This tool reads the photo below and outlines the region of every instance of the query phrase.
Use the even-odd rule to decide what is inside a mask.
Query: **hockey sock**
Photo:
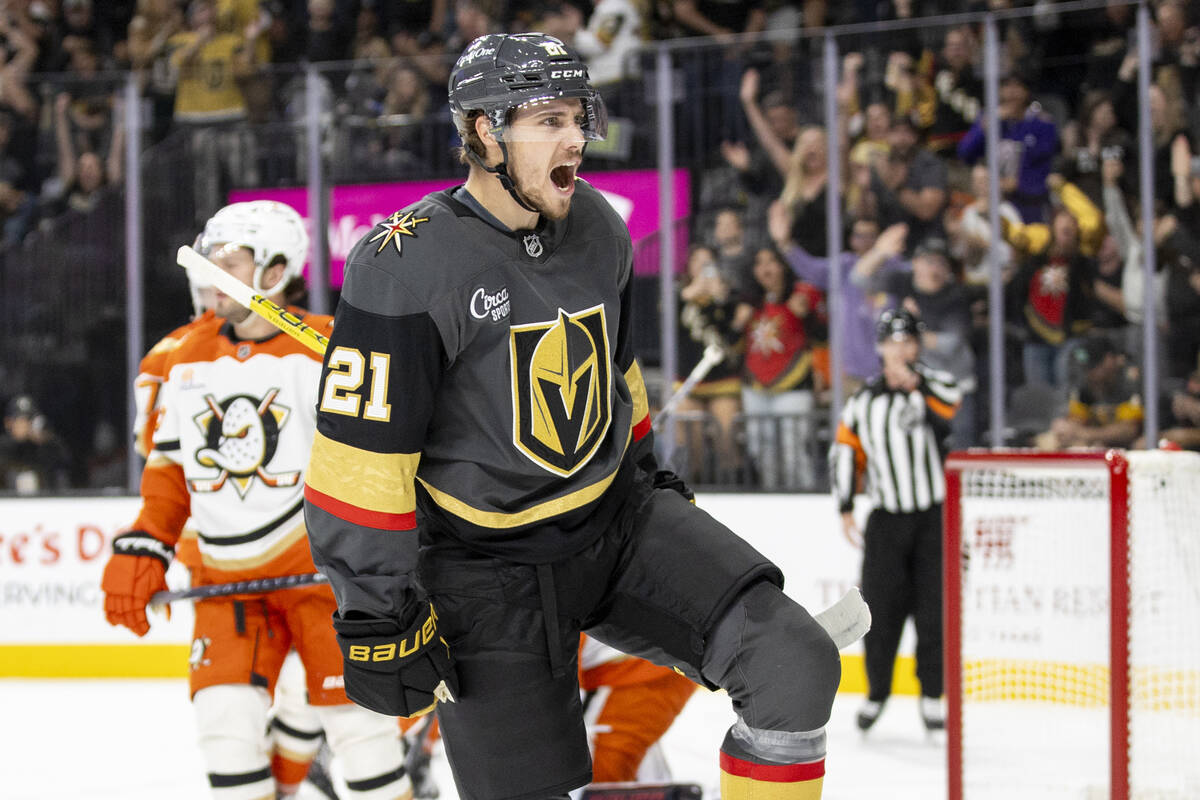
[[[271,771],[276,783],[277,793],[283,797],[293,796],[297,793],[309,770],[312,762],[321,746],[322,734],[315,716],[309,723],[316,722],[316,730],[301,730],[297,725],[290,725],[278,715],[271,719]]]
[[[721,796],[723,800],[817,800],[821,797],[825,763],[824,758],[813,762],[786,764],[767,763],[750,757],[733,755],[722,750],[720,757],[721,779]]]
[[[721,794],[722,800],[820,800],[825,766],[824,731],[797,733],[756,730],[747,726],[739,719],[723,740],[720,754]],[[761,752],[770,752],[773,758],[762,757]],[[756,740],[757,744],[749,747],[751,740]]]
[[[282,797],[294,796],[298,791],[309,770],[311,759],[299,760],[277,751],[272,755],[271,771],[275,779],[277,792]]]

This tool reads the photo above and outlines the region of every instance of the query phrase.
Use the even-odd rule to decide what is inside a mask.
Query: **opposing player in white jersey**
[[[313,572],[302,514],[303,474],[313,434],[320,363],[315,354],[217,292],[213,317],[188,325],[163,359],[155,430],[142,481],[143,506],[131,530],[117,538],[102,581],[107,621],[143,635],[149,628],[144,609],[153,593],[166,587],[164,576],[189,515],[197,532],[198,561],[192,568],[194,584],[201,585]],[[316,707],[332,749],[341,759],[351,798],[358,800],[394,800],[411,797],[396,720],[350,704],[344,693],[341,660],[329,619],[336,605],[328,586],[307,586],[261,595],[210,598],[198,602],[190,663],[190,684],[200,744],[215,800],[265,800],[276,796],[266,729],[271,697],[285,655],[294,647],[305,665],[309,703]],[[282,289],[306,261],[308,239],[299,215],[280,203],[257,201],[226,206],[208,221],[197,247],[218,265],[265,296],[282,300]],[[292,308],[309,326],[328,334],[332,319]]]

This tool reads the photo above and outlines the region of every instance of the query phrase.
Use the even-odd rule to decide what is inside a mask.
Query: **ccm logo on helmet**
[[[564,69],[562,70],[554,70],[550,71],[549,76],[552,79],[558,79],[581,78],[585,77],[585,69]]]

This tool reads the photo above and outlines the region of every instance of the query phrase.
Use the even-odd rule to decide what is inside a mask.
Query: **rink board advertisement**
[[[331,188],[328,239],[330,254],[329,274],[330,285],[338,289],[342,284],[345,259],[354,245],[377,224],[394,212],[414,203],[428,193],[442,190],[463,182],[461,178],[431,181],[338,185]],[[656,170],[632,170],[626,171],[588,173],[584,178],[602,193],[627,224],[636,250],[638,243],[659,231],[659,177]],[[230,201],[273,200],[291,206],[310,224],[308,217],[308,192],[306,187],[277,189],[236,191],[230,193]],[[673,221],[686,219],[690,214],[690,191],[688,170],[680,169],[673,172],[674,212]],[[634,269],[658,274],[658,264],[637,261]],[[686,245],[679,252],[686,252]]]
[[[190,603],[174,603],[171,615],[151,614],[151,631],[140,639],[126,629],[110,626],[104,618],[100,579],[114,538],[137,516],[139,498],[106,498],[0,500],[0,677],[176,677],[185,675],[192,620]],[[778,564],[786,576],[786,592],[813,612],[828,606],[858,581],[861,552],[844,541],[834,500],[826,495],[701,495],[698,503]],[[845,651],[843,689],[862,692],[861,649],[858,644]],[[901,650],[906,662],[897,669],[897,691],[916,691],[911,676],[911,641],[907,636]],[[187,578],[176,563],[167,577],[172,589],[185,585]],[[860,502],[865,517],[866,501]]]
[[[140,639],[126,629],[110,626],[104,619],[100,580],[114,537],[127,528],[139,512],[139,498],[115,498],[49,498],[0,500],[0,677],[15,675],[123,676],[172,670],[179,675],[178,654],[185,655],[192,622],[191,608],[179,603],[168,620],[164,614],[151,615],[151,631]],[[167,580],[180,581],[179,566],[173,566]]]

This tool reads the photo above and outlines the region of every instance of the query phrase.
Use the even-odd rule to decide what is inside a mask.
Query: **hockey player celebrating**
[[[448,758],[462,799],[561,798],[592,776],[576,666],[580,630],[620,650],[679,670],[697,683],[727,690],[739,717],[721,746],[722,796],[727,800],[751,797],[818,798],[823,778],[827,721],[841,672],[837,647],[822,625],[781,591],[782,575],[775,565],[676,491],[656,487],[646,389],[631,347],[631,243],[627,227],[599,193],[578,177],[586,142],[604,138],[607,116],[576,52],[553,36],[488,34],[470,43],[452,71],[448,93],[470,171],[465,184],[428,196],[382,221],[352,249],[321,382],[317,430],[306,480],[306,511],[314,559],[333,584],[348,696],[383,713],[412,716],[437,708]]]
[[[313,567],[302,516],[302,477],[315,426],[316,383],[321,368],[309,350],[218,292],[213,311],[182,329],[153,370],[164,376],[157,393],[157,422],[142,479],[142,508],[132,530],[116,538],[102,580],[107,620],[143,636],[149,629],[145,608],[154,592],[167,588],[164,577],[189,515],[198,533],[199,562],[190,565],[197,586],[312,572]],[[307,671],[309,700],[316,708],[333,751],[340,756],[352,797],[362,800],[395,800],[411,794],[395,719],[350,704],[342,687],[341,658],[328,620],[336,605],[328,586],[308,586],[264,595],[209,598],[196,603],[189,679],[199,738],[214,799],[251,800],[276,796],[266,732],[268,711],[281,665],[290,648],[296,649]],[[264,296],[282,298],[283,289],[305,262],[308,240],[301,218],[289,207],[268,200],[228,205],[209,220],[196,247],[222,268]],[[312,327],[328,332],[332,320],[294,309]]]

